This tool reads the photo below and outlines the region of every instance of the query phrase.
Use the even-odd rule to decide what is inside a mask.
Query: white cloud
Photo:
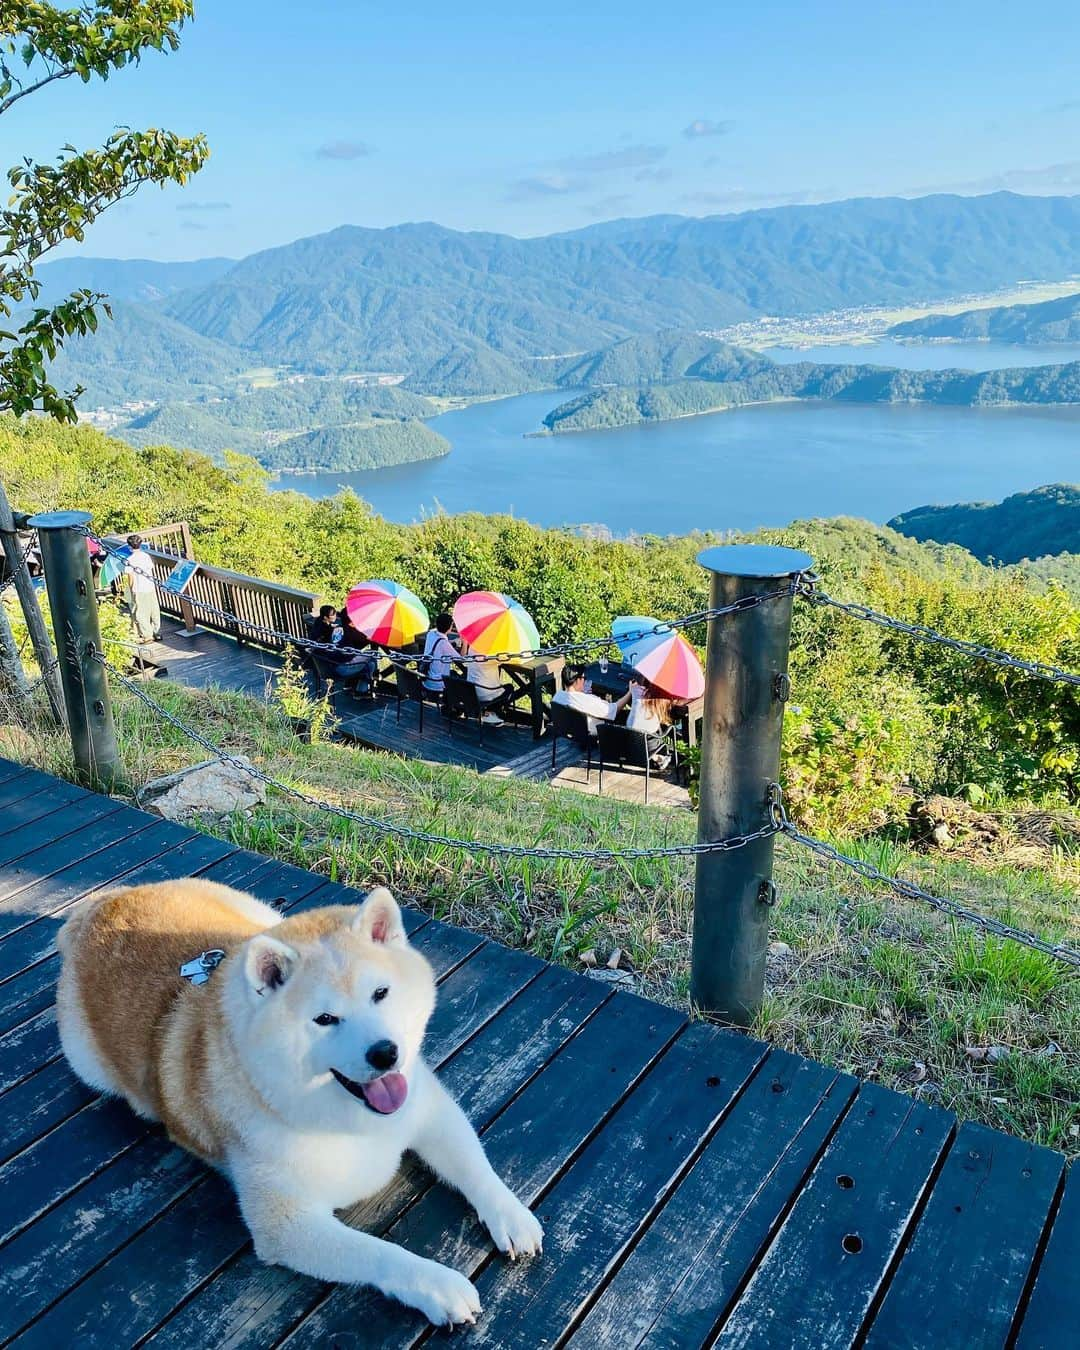
[[[510,184],[503,200],[510,202],[526,201],[549,197],[566,195],[588,191],[592,186],[591,181],[585,178],[575,178],[562,174],[542,174],[516,180]]]
[[[340,140],[325,143],[316,150],[316,158],[344,161],[349,161],[369,156],[374,152],[374,147],[363,141]]]
[[[666,148],[661,146],[635,145],[589,155],[573,156],[559,161],[559,168],[569,172],[590,173],[642,168],[656,163],[666,155]]]
[[[735,125],[734,121],[728,120],[715,121],[706,119],[696,119],[683,129],[683,136],[690,139],[719,136],[730,134]]]

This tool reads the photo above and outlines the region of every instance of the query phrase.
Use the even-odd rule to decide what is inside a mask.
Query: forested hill
[[[115,295],[138,301],[150,291],[162,297],[149,307],[135,302],[121,350],[108,368],[81,349],[72,350],[70,372],[87,385],[91,407],[102,388],[133,398],[158,397],[161,363],[147,354],[138,331],[140,315],[164,316],[188,333],[212,343],[199,383],[228,385],[237,367],[285,366],[315,375],[387,370],[405,375],[417,393],[505,394],[551,382],[540,358],[591,351],[671,325],[704,331],[756,316],[807,314],[851,306],[931,300],[1036,277],[1054,279],[1080,272],[1080,198],[1040,198],[998,193],[981,197],[932,196],[919,199],[866,199],[696,219],[669,216],[613,222],[568,234],[526,239],[416,224],[377,230],[348,226],[227,264],[221,260],[167,266],[68,260],[39,269],[46,284],[101,280]]]
[[[1080,363],[976,372],[959,370],[915,371],[884,367],[803,362],[780,366],[761,354],[691,334],[666,332],[647,339],[630,339],[574,363],[561,375],[561,383],[599,385],[552,410],[543,421],[552,432],[588,430],[662,420],[780,399],[820,399],[865,403],[923,402],[956,406],[987,407],[1020,404],[1080,404]]]
[[[951,315],[932,315],[895,325],[887,331],[890,336],[902,339],[950,340],[964,341],[989,340],[1015,344],[1031,344],[1057,342],[1080,342],[1080,293],[1039,303],[974,309]]]
[[[918,540],[961,545],[983,561],[992,559],[1006,563],[1065,553],[1080,555],[1080,484],[1055,484],[1011,496],[999,503],[984,502],[920,507],[900,515],[889,522],[891,528]]]

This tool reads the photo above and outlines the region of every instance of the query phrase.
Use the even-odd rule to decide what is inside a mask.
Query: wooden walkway
[[[514,1265],[496,1255],[461,1200],[414,1165],[350,1219],[471,1274],[483,1295],[484,1313],[463,1343],[491,1347],[808,1347],[939,1347],[1075,1347],[1080,1318],[1080,1174],[1065,1180],[1061,1157],[897,1094],[608,987],[410,911],[407,926],[439,974],[441,994],[425,1051],[480,1130],[497,1169],[541,1216],[547,1233],[543,1258]],[[77,1082],[60,1056],[53,1010],[56,929],[84,896],[111,885],[197,874],[242,887],[289,910],[362,898],[338,885],[0,759],[0,1281],[0,1344],[48,1347],[408,1347],[431,1338],[423,1318],[364,1289],[333,1287],[256,1261],[228,1185],[116,1101],[103,1100]]]
[[[594,771],[587,776],[583,758],[569,741],[559,745],[553,770],[550,740],[534,741],[527,726],[486,727],[482,735],[476,722],[449,724],[433,706],[426,709],[422,734],[416,705],[403,703],[399,723],[395,698],[356,698],[341,692],[333,698],[341,735],[363,746],[437,764],[459,765],[479,772],[526,778],[597,795],[600,776]],[[146,648],[151,661],[166,668],[169,678],[190,687],[216,686],[263,697],[281,668],[279,655],[236,643],[231,638],[205,631],[190,639],[178,636],[178,625],[166,618],[163,625],[163,640]],[[608,769],[604,776],[604,797],[641,804],[644,800],[644,779],[641,771]],[[650,784],[649,805],[688,809],[690,804],[687,789],[667,776],[654,775]]]

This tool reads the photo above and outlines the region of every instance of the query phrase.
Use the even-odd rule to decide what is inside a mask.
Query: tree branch
[[[0,115],[8,111],[10,107],[20,99],[37,91],[56,80],[64,79],[75,73],[73,68],[64,68],[51,73],[32,85],[27,86],[10,95],[0,103]]]

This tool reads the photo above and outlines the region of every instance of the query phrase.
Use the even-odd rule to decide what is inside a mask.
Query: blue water
[[[391,521],[411,521],[435,510],[509,512],[543,525],[604,524],[616,533],[681,533],[696,529],[748,529],[812,516],[853,515],[880,522],[922,504],[995,499],[1052,482],[1080,480],[1080,408],[984,409],[796,403],[764,405],[665,423],[530,439],[546,413],[570,395],[553,391],[485,403],[435,418],[430,424],[452,442],[453,453],[439,460],[375,471],[282,478],[280,485],[322,497],[348,485]],[[990,365],[1020,364],[1033,350],[971,344]],[[959,346],[898,347],[904,354],[936,356],[935,366],[959,364]],[[886,354],[879,346],[851,348],[864,360],[900,365],[890,343]],[[791,354],[791,359],[848,360],[842,349],[831,347]]]
[[[782,365],[804,360],[836,364],[877,364],[915,370],[954,368],[979,371],[1004,368],[1059,364],[1080,361],[1080,344],[1050,344],[1022,346],[985,342],[943,343],[900,343],[886,338],[870,344],[844,345],[820,345],[806,348],[772,347],[764,349],[764,353]]]

